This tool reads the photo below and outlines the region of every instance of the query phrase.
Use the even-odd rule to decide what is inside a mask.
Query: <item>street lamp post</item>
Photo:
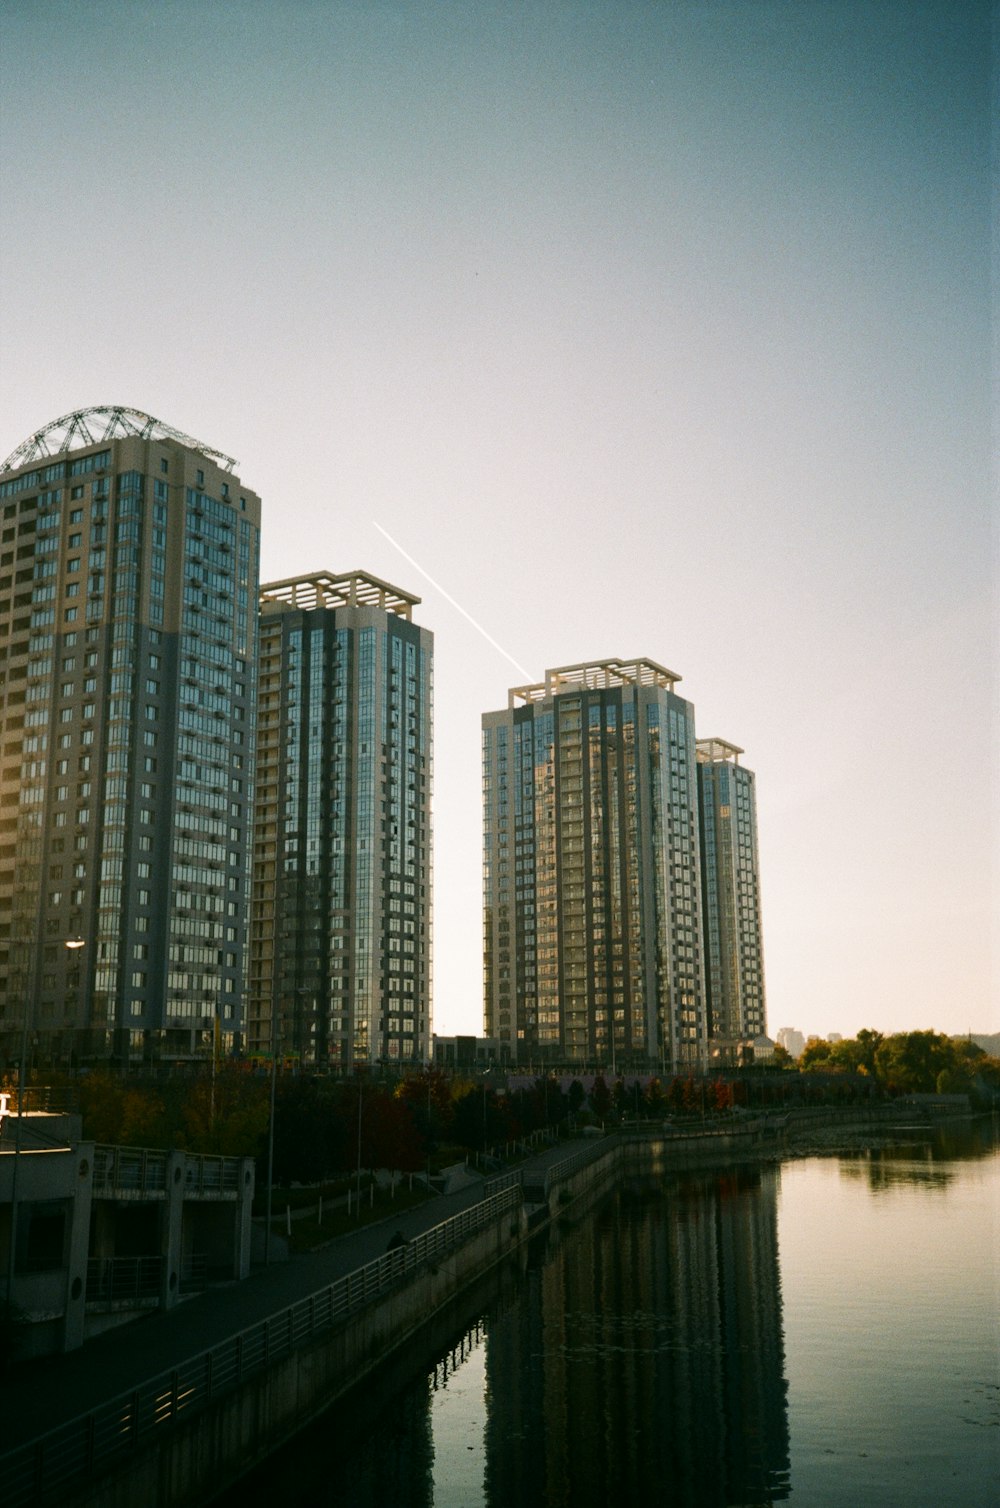
[[[214,1136],[215,1116],[215,1102],[217,1059],[220,1031],[218,998],[206,997],[206,1003],[211,1003],[211,1064],[210,1087],[210,1113],[209,1124],[210,1136]]]
[[[276,1019],[277,1015],[276,1005],[272,1000],[271,1015],[271,1069],[268,1144],[268,1179],[266,1209],[265,1252],[264,1259],[266,1267],[270,1262],[273,1192],[274,1138],[275,1116],[277,1047]]]
[[[357,1135],[357,1169],[356,1192],[356,1208],[355,1213],[356,1219],[360,1219],[360,1196],[362,1157],[362,1119],[363,1097],[363,1081],[359,1074],[358,1079],[358,1112]]]

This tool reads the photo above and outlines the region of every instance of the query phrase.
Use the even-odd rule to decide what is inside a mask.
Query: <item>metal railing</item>
[[[162,1193],[166,1188],[167,1153],[158,1150],[99,1144],[95,1147],[93,1189],[95,1194],[123,1192]]]
[[[181,1271],[180,1288],[182,1293],[191,1293],[203,1291],[207,1285],[208,1279],[208,1264],[207,1255],[203,1253],[192,1253],[184,1257]]]
[[[547,1200],[554,1185],[567,1179],[583,1168],[603,1158],[617,1149],[617,1139],[609,1135],[604,1138],[595,1140],[575,1153],[545,1168],[541,1186]]]
[[[371,1302],[406,1276],[427,1265],[521,1205],[520,1189],[514,1185],[472,1206],[302,1300],[25,1445],[0,1456],[4,1508],[58,1503],[90,1478],[114,1468],[149,1439],[207,1407],[216,1398]]]
[[[242,1160],[238,1158],[208,1155],[186,1157],[185,1186],[187,1193],[234,1193],[239,1190]]]
[[[523,1181],[522,1169],[516,1169],[496,1175],[485,1180],[483,1185],[484,1197],[489,1197],[509,1188],[520,1187]]]
[[[764,1127],[764,1117],[755,1114],[745,1118],[722,1121],[715,1119],[700,1121],[665,1122],[658,1124],[623,1126],[615,1133],[624,1141],[662,1141],[704,1140],[713,1138],[752,1137]]]
[[[146,1300],[159,1298],[164,1262],[162,1256],[151,1255],[138,1257],[110,1257],[89,1259],[87,1264],[86,1303],[137,1303]]]
[[[94,1193],[98,1196],[107,1193],[135,1192],[147,1194],[163,1194],[167,1187],[168,1153],[158,1149],[136,1148],[100,1144],[95,1147],[94,1178]],[[184,1159],[184,1189],[186,1194],[231,1194],[239,1191],[242,1158],[210,1155],[187,1155]]]
[[[52,1114],[70,1114],[79,1112],[79,1095],[75,1086],[65,1085],[54,1086],[42,1085],[26,1085],[23,1092],[25,1114],[45,1113]],[[15,1085],[11,1092],[10,1113],[16,1115],[18,1107],[18,1091]]]

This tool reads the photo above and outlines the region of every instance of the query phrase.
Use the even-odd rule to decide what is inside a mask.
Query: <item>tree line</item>
[[[928,1029],[886,1035],[866,1028],[854,1038],[833,1042],[813,1036],[808,1039],[797,1066],[804,1073],[856,1074],[868,1078],[890,1096],[915,1093],[967,1094],[976,1105],[989,1103],[1000,1090],[1000,1059],[989,1056],[981,1046],[968,1037],[951,1037]]]
[[[864,1030],[853,1039],[833,1043],[811,1037],[797,1066],[790,1059],[727,1074],[594,1078],[587,1088],[578,1078],[544,1076],[527,1085],[502,1089],[486,1081],[431,1069],[386,1082],[363,1074],[347,1080],[300,1074],[280,1074],[275,1085],[274,1174],[278,1184],[320,1182],[361,1168],[416,1172],[515,1142],[541,1129],[555,1133],[630,1120],[702,1118],[805,1104],[856,1103],[906,1093],[965,1093],[979,1106],[1000,1099],[1000,1061],[965,1039],[925,1031],[890,1035]],[[94,1072],[75,1081],[85,1138],[100,1142],[157,1148],[175,1147],[202,1154],[256,1156],[260,1178],[266,1176],[271,1090],[270,1077],[243,1064],[226,1064],[209,1074],[143,1081]]]

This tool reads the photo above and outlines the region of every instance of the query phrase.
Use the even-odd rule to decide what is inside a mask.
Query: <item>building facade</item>
[[[0,1053],[9,1063],[30,1031],[39,1061],[180,1057],[239,1045],[245,965],[253,775],[260,500],[241,483],[232,460],[135,409],[101,408],[71,414],[33,435],[0,468]]]
[[[702,1063],[708,1053],[701,931],[701,894],[693,706],[675,692],[678,675],[649,660],[610,660],[549,670],[543,683],[511,689],[507,709],[483,715],[485,1034],[503,1042],[516,1062],[596,1063],[611,1069],[644,1066],[670,1071]]]
[[[761,923],[760,881],[754,773],[738,763],[743,750],[719,738],[697,741],[698,806],[701,843],[706,996],[714,1055],[726,1062],[738,1059],[746,1044],[765,1034],[765,995]]]
[[[432,874],[431,839],[433,641],[430,632],[411,621],[417,598],[361,571],[340,575],[322,573],[265,585],[261,590],[258,761],[250,987],[251,1049],[264,1055],[273,1049],[308,1066],[347,1070],[362,1062],[427,1062],[430,1050]]]
[[[249,1276],[255,1165],[253,1157],[196,1156],[177,1149],[162,1152],[82,1141],[78,1115],[31,1111],[4,1115],[0,1099],[0,1303],[13,1303],[16,1320],[4,1340],[7,1361],[72,1350],[111,1327],[155,1309],[171,1309],[211,1278],[220,1281]]]

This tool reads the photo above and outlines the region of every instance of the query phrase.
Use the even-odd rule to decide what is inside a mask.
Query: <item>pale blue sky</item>
[[[701,733],[739,742],[758,777],[769,1025],[815,1030],[999,1027],[988,947],[996,641],[989,513],[989,6],[953,0],[772,0],[516,4],[6,0],[0,126],[1,454],[57,414],[102,401],[139,406],[239,459],[241,476],[264,498],[263,577],[362,566],[423,595],[418,619],[436,632],[436,1029],[480,1030],[479,716],[503,704],[518,674],[374,528],[376,521],[516,659],[533,670],[594,657],[645,654],[680,672]]]

